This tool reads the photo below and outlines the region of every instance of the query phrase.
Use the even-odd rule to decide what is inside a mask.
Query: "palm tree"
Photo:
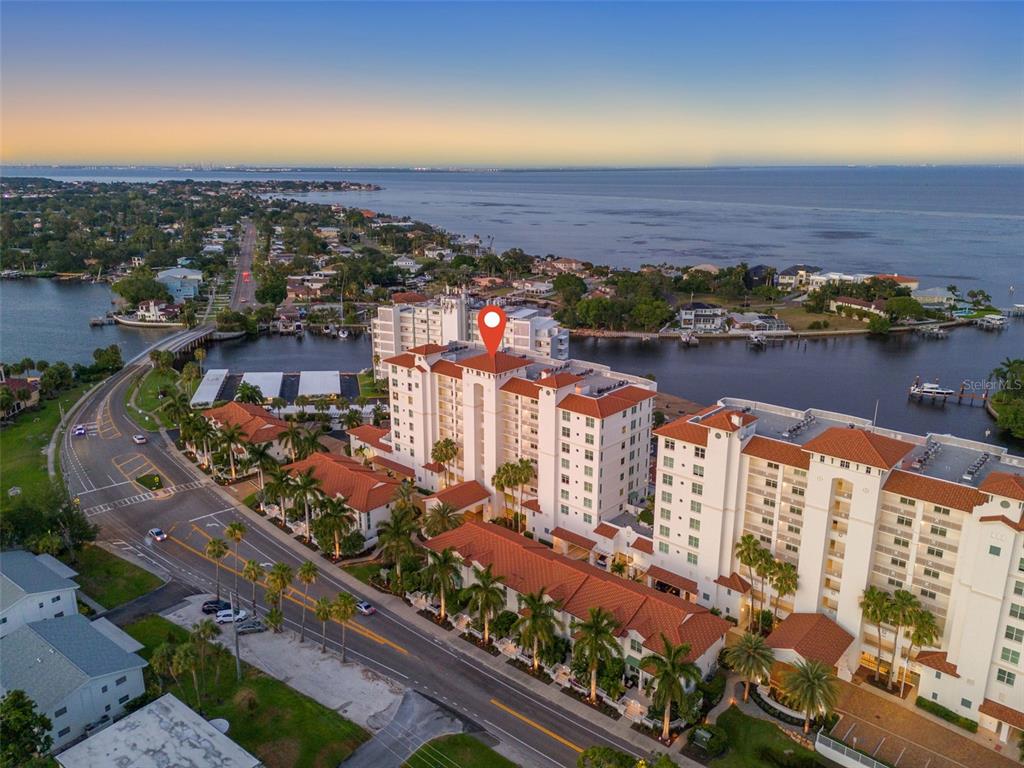
[[[934,644],[941,635],[935,616],[928,610],[920,607],[913,615],[911,621],[912,628],[910,636],[911,645],[908,650],[907,661],[908,667],[915,648],[920,649]],[[901,684],[901,698],[902,696],[907,674],[904,674]]]
[[[267,470],[268,479],[264,489],[264,501],[268,498],[273,499],[277,502],[280,512],[282,525],[285,521],[285,504],[291,493],[292,477],[284,467],[275,464]]]
[[[777,623],[778,617],[778,610],[780,601],[788,595],[795,594],[798,586],[798,572],[796,566],[791,563],[782,561],[777,563],[772,575],[772,579],[775,595],[775,601],[773,618]]]
[[[206,418],[200,418],[196,423],[194,429],[194,437],[196,441],[196,448],[203,447],[201,465],[208,468],[211,464],[210,443],[216,433],[212,424]]]
[[[414,487],[410,481],[406,479],[401,481],[396,491],[394,504],[395,508],[410,511],[415,515],[416,511],[413,501]]]
[[[229,424],[223,426],[220,431],[220,438],[221,442],[228,454],[232,480],[237,479],[235,461],[235,448],[244,444],[245,435],[239,425]]]
[[[691,647],[688,643],[674,644],[662,633],[663,650],[661,655],[652,654],[645,657],[642,663],[651,676],[646,688],[653,704],[663,710],[662,741],[667,742],[670,736],[671,708],[672,704],[684,705],[687,684],[692,684],[700,681],[702,674],[699,668],[687,659],[691,651]]]
[[[457,458],[458,452],[458,447],[455,441],[451,438],[443,438],[434,444],[431,451],[431,459],[443,465],[444,471],[444,481],[445,487],[450,486],[450,464]]]
[[[423,569],[424,582],[431,595],[439,597],[440,605],[439,620],[443,622],[447,615],[447,597],[455,587],[460,561],[452,548],[447,548],[440,552],[428,552],[427,564]]]
[[[324,653],[326,649],[326,625],[333,615],[333,605],[329,598],[325,597],[319,597],[314,604],[314,614],[317,620],[322,621],[322,638],[321,653]]]
[[[233,521],[225,527],[225,537],[232,542],[234,546],[234,556],[236,565],[240,561],[238,550],[239,545],[247,532],[247,528],[243,522],[239,521]],[[234,591],[237,596],[238,590],[238,572],[237,568],[233,568],[234,574]]]
[[[414,512],[410,509],[401,509],[397,505],[392,511],[389,519],[380,523],[378,527],[378,544],[381,555],[385,561],[395,564],[398,583],[402,582],[401,563],[403,558],[415,553],[415,547],[412,540],[412,536],[415,530]]]
[[[311,542],[310,519],[311,505],[317,502],[321,496],[320,481],[313,474],[313,469],[311,468],[293,478],[290,494],[293,503],[300,505],[304,508],[306,532],[306,540]]]
[[[264,402],[264,397],[260,388],[256,385],[246,382],[242,382],[238,387],[234,400],[240,403],[259,405]]]
[[[351,620],[355,613],[356,609],[356,601],[354,595],[344,592],[340,592],[336,597],[331,607],[332,617],[341,624],[342,634],[342,663],[346,663],[346,631],[347,623]]]
[[[206,350],[200,347],[194,351],[194,358],[198,365],[199,369],[200,376],[202,376],[203,370],[203,362],[206,357]]]
[[[882,625],[889,622],[891,611],[891,596],[886,592],[874,586],[870,586],[863,592],[860,602],[860,606],[864,619],[875,625],[877,634],[876,655],[876,666],[874,677],[876,683],[880,681],[880,673],[883,661],[882,654]]]
[[[425,530],[428,536],[432,537],[456,528],[462,523],[462,517],[451,505],[445,502],[441,502],[431,507],[425,518]]]
[[[602,607],[592,607],[586,620],[576,625],[576,638],[573,648],[573,655],[582,658],[587,664],[590,675],[590,703],[597,704],[597,675],[600,665],[623,654],[615,634],[619,626],[613,615]]]
[[[279,437],[282,444],[288,449],[291,461],[296,461],[298,451],[302,444],[304,433],[295,422],[290,422],[288,426],[285,430]]]
[[[173,663],[175,652],[175,646],[169,642],[164,642],[156,647],[149,661],[150,668],[156,675],[161,694],[164,689],[164,678],[172,675]]]
[[[275,397],[271,399],[271,406],[274,411],[279,418],[283,408],[287,406],[287,401],[281,397]]]
[[[271,453],[270,449],[267,443],[250,443],[247,448],[248,457],[257,470],[259,486],[261,495],[265,488],[264,470],[269,467],[277,464]]]
[[[323,542],[329,540],[333,541],[334,557],[335,561],[340,558],[341,538],[349,533],[355,525],[355,513],[348,505],[345,497],[339,497],[332,498],[325,498],[321,501],[319,515],[312,523],[318,546],[324,550]]]
[[[304,642],[304,632],[305,628],[306,612],[308,601],[308,593],[310,585],[316,582],[318,575],[318,570],[315,565],[309,561],[305,561],[299,568],[297,572],[297,578],[299,582],[303,584],[304,589],[303,593],[302,616],[300,631],[300,643]]]
[[[760,556],[761,547],[757,539],[751,534],[744,534],[735,546],[735,553],[740,564],[747,567],[748,571],[748,580],[752,585],[754,582],[753,570]],[[748,619],[748,629],[753,625],[754,602],[751,598],[751,615]]]
[[[474,576],[475,582],[464,590],[464,595],[468,597],[467,608],[471,611],[476,613],[483,626],[483,640],[486,646],[490,641],[490,621],[502,608],[505,604],[505,593],[502,585],[505,578],[493,575],[491,565],[487,565],[484,569],[474,568]]]
[[[184,383],[189,394],[194,394],[194,389],[192,385],[198,382],[200,378],[199,369],[195,362],[190,361],[184,364],[181,375],[182,382]]]
[[[274,607],[270,608],[265,617],[266,622],[273,632],[278,633],[280,632],[283,625],[284,619],[283,611],[279,606],[275,605]]]
[[[767,595],[766,586],[775,569],[775,562],[769,550],[760,547],[757,559],[754,565],[754,570],[759,579],[758,624],[760,629],[761,614],[765,609]]]
[[[346,429],[353,429],[362,425],[362,417],[359,411],[352,409],[346,409],[341,420]]]
[[[213,639],[221,635],[221,630],[211,619],[207,618],[195,624],[190,635],[190,640],[198,650],[199,668],[204,690],[206,686],[206,660],[209,647]]]
[[[267,576],[267,584],[274,593],[276,597],[276,607],[280,610],[283,598],[292,581],[294,573],[292,567],[285,563],[274,563]]]
[[[228,550],[227,544],[221,539],[217,538],[212,538],[207,541],[205,548],[205,555],[216,563],[216,597],[220,600],[220,578],[221,560],[227,554]]]
[[[894,592],[890,608],[890,621],[894,626],[894,646],[888,680],[889,689],[893,688],[895,679],[897,658],[899,652],[900,638],[904,626],[912,623],[914,616],[920,609],[920,604],[917,598],[909,591],[899,589]]]
[[[555,612],[558,608],[559,602],[545,600],[545,588],[541,587],[537,592],[522,595],[520,615],[512,628],[512,633],[519,638],[520,642],[532,649],[532,667],[535,673],[539,668],[540,653],[554,641],[557,625],[555,619]]]
[[[256,610],[256,589],[257,585],[262,579],[264,575],[264,570],[260,563],[254,559],[248,559],[245,564],[242,572],[243,578],[250,582],[252,586],[252,593],[251,597],[252,607],[254,614]]]
[[[725,658],[728,664],[739,674],[744,677],[745,688],[743,700],[748,701],[751,683],[765,678],[770,672],[774,657],[772,649],[768,647],[764,638],[759,634],[748,632],[744,633],[737,643],[726,649]]]
[[[192,677],[196,696],[196,708],[201,710],[201,698],[197,670],[198,659],[196,650],[192,643],[187,642],[178,645],[175,650],[172,665],[172,673],[177,679],[189,671]]]
[[[160,407],[176,425],[182,426],[187,418],[192,413],[189,395],[181,391],[176,391],[169,395]]]
[[[518,491],[516,512],[514,514],[514,525],[517,532],[520,530],[519,519],[526,520],[523,511],[523,489],[535,476],[534,464],[528,459],[523,458],[513,462],[507,462],[499,466],[495,474],[492,478],[492,483],[498,491],[513,490]]]
[[[796,663],[793,671],[787,673],[783,676],[782,687],[789,702],[805,716],[804,732],[809,734],[811,718],[829,714],[835,708],[838,697],[838,688],[835,677],[829,668],[821,662],[812,659]]]

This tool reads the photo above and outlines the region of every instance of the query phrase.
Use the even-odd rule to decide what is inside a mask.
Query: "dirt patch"
[[[256,749],[256,755],[264,764],[268,768],[290,768],[298,763],[301,749],[301,743],[298,739],[290,738],[285,738],[264,743]]]

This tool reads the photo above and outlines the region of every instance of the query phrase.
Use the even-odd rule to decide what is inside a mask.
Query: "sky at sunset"
[[[1024,4],[694,4],[174,3],[4,2],[0,6],[0,161],[5,163],[268,164],[366,166],[521,166],[875,163],[999,163],[1024,161]]]

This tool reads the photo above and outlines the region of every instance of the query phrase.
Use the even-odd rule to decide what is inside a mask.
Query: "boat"
[[[977,318],[975,321],[976,326],[984,330],[1004,330],[1007,326],[1007,318],[1002,315],[990,314]]]
[[[699,346],[700,340],[693,332],[682,332],[680,335],[680,342],[688,346]]]
[[[766,348],[768,342],[766,337],[760,334],[752,334],[747,341],[748,345],[755,348]]]
[[[957,394],[954,390],[942,387],[936,383],[923,383],[912,385],[910,389],[911,395],[923,397],[946,397],[953,396]]]
[[[337,333],[337,337],[340,339],[347,339],[349,336],[349,331],[344,328],[340,328]]]

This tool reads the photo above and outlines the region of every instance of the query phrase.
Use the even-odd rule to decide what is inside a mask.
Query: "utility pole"
[[[234,651],[236,671],[236,678],[239,683],[242,679],[242,674],[240,660],[239,644],[238,621],[232,621],[232,625],[234,637]],[[238,609],[238,596],[236,591],[232,591],[231,608],[234,617]]]

